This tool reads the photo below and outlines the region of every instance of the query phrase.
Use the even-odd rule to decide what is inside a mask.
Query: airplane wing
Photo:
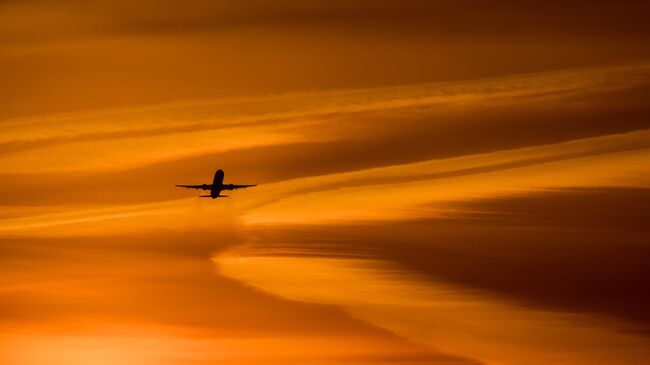
[[[180,187],[190,189],[194,189],[209,190],[211,189],[211,185],[204,184],[202,185],[175,185],[176,187]]]
[[[240,185],[230,184],[226,184],[228,185],[223,185],[223,190],[233,190],[257,186],[257,184],[245,185]]]

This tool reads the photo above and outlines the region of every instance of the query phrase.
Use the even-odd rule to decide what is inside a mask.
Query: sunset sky
[[[0,364],[21,365],[334,364],[639,365],[650,357],[650,2],[414,0],[282,1],[71,1],[19,0],[0,3]],[[176,188],[175,184],[210,184],[216,168],[225,170],[225,182],[259,186],[229,193],[226,199],[198,199],[199,192]]]

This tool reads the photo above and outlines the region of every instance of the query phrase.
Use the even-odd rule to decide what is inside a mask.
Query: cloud
[[[497,1],[489,6],[476,1],[439,1],[434,3],[418,0],[411,0],[398,3],[383,2],[379,3],[367,0],[345,1],[317,1],[306,4],[289,1],[278,1],[271,4],[257,0],[242,1],[236,5],[224,4],[217,5],[209,1],[195,0],[184,3],[184,12],[177,11],[178,1],[169,0],[154,3],[121,1],[100,1],[88,2],[82,7],[71,1],[59,1],[55,3],[36,1],[6,2],[1,5],[6,19],[3,30],[14,39],[29,41],[85,35],[169,33],[173,32],[220,31],[253,27],[272,28],[296,27],[337,29],[352,24],[359,29],[388,28],[392,30],[434,32],[443,30],[453,34],[466,33],[470,31],[503,35],[507,30],[496,24],[495,20],[505,18],[522,32],[533,33],[546,24],[552,31],[583,34],[588,33],[606,33],[613,30],[634,34],[647,32],[648,28],[640,14],[647,10],[647,5],[636,1],[624,1],[616,6],[609,4],[592,4],[583,0],[568,1],[562,6],[551,4],[527,4],[514,7],[512,1]],[[30,26],[37,22],[49,30],[44,34],[35,34]],[[76,11],[84,11],[86,18],[75,17]],[[593,6],[589,13],[582,11],[589,5]],[[23,16],[23,22],[10,20]],[[541,23],[540,16],[546,20]]]
[[[552,188],[614,186],[647,187],[647,171],[638,168],[649,157],[649,131],[638,132],[566,142],[558,144],[429,161],[284,181],[256,187],[255,194],[242,195],[234,205],[215,205],[210,202],[196,202],[194,198],[155,203],[93,209],[74,209],[56,213],[9,219],[0,222],[0,231],[33,234],[45,233],[44,229],[50,234],[127,231],[156,227],[181,228],[188,224],[189,213],[199,204],[204,213],[221,222],[227,216],[248,224],[317,223],[368,220],[403,220],[445,214],[450,202],[496,197]],[[106,221],[113,222],[111,226],[105,226]],[[428,205],[433,208],[421,209]]]
[[[243,220],[249,223],[307,223],[377,219],[411,219],[432,214],[444,214],[446,202],[468,200],[507,195],[536,190],[563,187],[624,186],[647,186],[647,171],[638,168],[648,156],[649,135],[647,131],[567,142],[559,144],[415,163],[327,176],[301,179],[260,187],[259,192],[269,196],[268,203],[245,214]],[[418,208],[435,202],[444,204],[439,212]]]
[[[617,325],[604,320],[596,320],[588,316],[538,311],[525,308],[478,293],[472,293],[432,280],[425,281],[398,270],[385,262],[372,260],[302,257],[287,257],[280,254],[266,256],[246,255],[246,250],[218,256],[214,259],[222,273],[284,297],[311,303],[337,304],[356,317],[381,326],[409,339],[455,353],[462,353],[486,363],[517,363],[530,365],[545,364],[554,361],[567,361],[573,364],[635,364],[648,356],[647,341],[643,338],[612,331]]]
[[[102,237],[0,239],[1,304],[0,321],[5,329],[0,336],[3,347],[3,358],[17,364],[41,363],[46,355],[50,361],[81,363],[89,356],[99,356],[103,360],[117,358],[126,363],[189,363],[211,361],[230,364],[251,364],[262,360],[278,363],[311,361],[314,357],[324,362],[365,361],[380,363],[401,359],[443,364],[476,362],[415,345],[387,331],[356,320],[334,307],[288,301],[256,290],[215,273],[208,256],[209,252],[226,248],[238,240],[229,232],[159,232],[144,234],[141,230],[135,234]]]
[[[0,145],[4,151],[0,156],[0,167],[4,173],[93,172],[116,171],[205,154],[257,147],[308,141],[328,141],[372,135],[372,123],[354,126],[344,121],[332,121],[331,116],[351,116],[370,112],[438,107],[469,107],[486,103],[511,104],[521,98],[543,97],[546,102],[567,97],[567,93],[581,95],[633,87],[647,84],[650,67],[645,62],[640,64],[529,75],[490,80],[385,88],[303,93],[257,98],[193,102],[129,109],[122,109],[42,117],[24,118],[5,121],[0,128]]]

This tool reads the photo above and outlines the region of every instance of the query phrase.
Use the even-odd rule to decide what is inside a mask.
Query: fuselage
[[[224,173],[223,170],[219,169],[220,170],[217,170],[214,176],[213,183],[211,189],[211,196],[213,199],[219,197],[220,193],[223,188]]]

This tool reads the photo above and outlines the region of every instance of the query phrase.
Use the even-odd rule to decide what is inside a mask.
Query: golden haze
[[[605,4],[574,0],[558,4],[462,1],[211,2],[41,1],[0,2],[0,324],[0,362],[8,364],[294,364],[640,364],[650,357],[649,235],[650,179],[650,62],[648,5],[634,1]],[[173,185],[207,183],[217,167],[226,171],[226,182],[259,184],[224,199],[202,199]]]

